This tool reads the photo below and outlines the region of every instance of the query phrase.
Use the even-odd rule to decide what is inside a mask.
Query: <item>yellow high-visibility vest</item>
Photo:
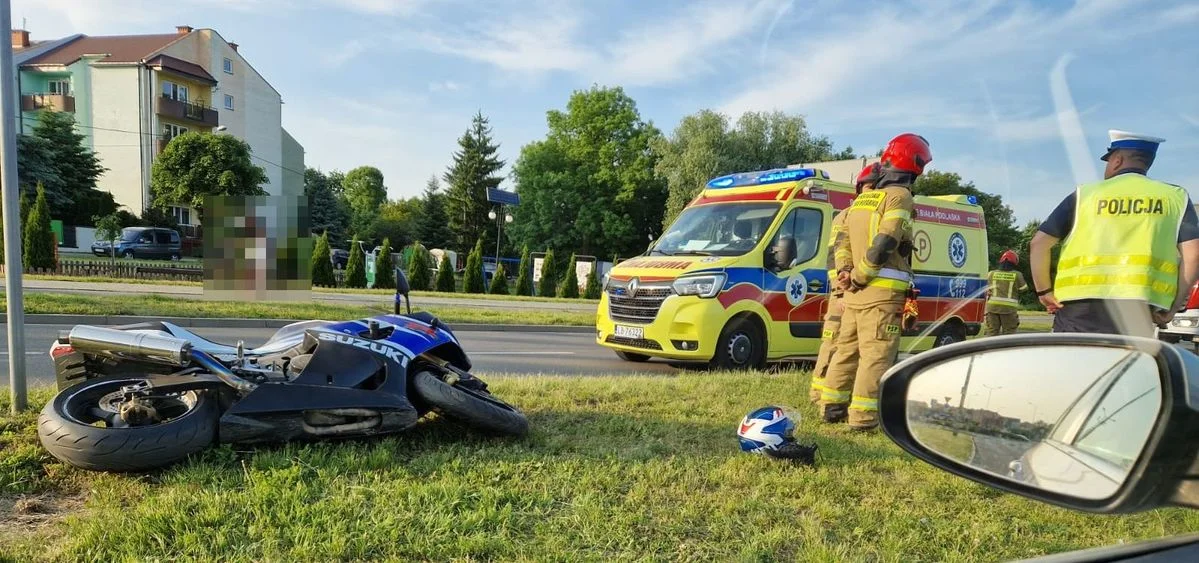
[[[988,301],[988,305],[1015,308],[1019,307],[1019,300],[1016,298],[1018,274],[1016,271],[1007,271],[998,270],[988,273],[991,295]]]
[[[1178,234],[1189,198],[1185,190],[1132,173],[1125,173],[1098,183],[1080,186],[1077,190],[1074,226],[1062,246],[1054,288],[1056,297],[1062,302],[1083,299],[1136,299],[1168,310],[1172,305],[1176,294],[1179,269]]]

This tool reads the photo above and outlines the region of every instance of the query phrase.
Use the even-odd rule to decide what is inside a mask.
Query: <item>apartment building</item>
[[[272,195],[303,193],[303,148],[281,126],[281,95],[238,51],[238,44],[228,42],[214,30],[181,26],[169,34],[115,36],[78,35],[49,42],[31,42],[28,31],[15,30],[12,35],[19,91],[20,131],[27,132],[36,124],[38,112],[46,110],[73,112],[80,131],[108,170],[98,181],[98,188],[112,193],[118,203],[139,214],[150,204],[149,186],[153,161],[173,137],[189,131],[231,135],[249,142],[255,163],[264,169],[269,182],[262,187]],[[196,224],[196,214],[186,207],[175,207],[171,210],[182,225]]]

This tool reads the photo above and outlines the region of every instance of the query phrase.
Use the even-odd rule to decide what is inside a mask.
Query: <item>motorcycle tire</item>
[[[451,385],[443,381],[438,377],[426,371],[418,371],[413,379],[413,385],[420,398],[435,410],[446,416],[463,422],[480,430],[502,434],[517,436],[522,436],[528,433],[528,420],[519,410],[484,391],[480,392]]]
[[[121,386],[145,379],[119,376],[92,379],[73,386],[57,394],[41,411],[38,421],[38,432],[41,443],[54,457],[70,465],[84,469],[111,472],[135,472],[155,469],[172,464],[209,447],[216,440],[219,409],[217,398],[207,391],[194,391],[194,404],[183,414],[165,422],[144,426],[114,428],[87,424],[68,413],[75,409],[84,394],[95,394],[118,390]]]

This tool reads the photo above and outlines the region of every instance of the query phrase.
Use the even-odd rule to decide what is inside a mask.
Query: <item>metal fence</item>
[[[68,259],[59,261],[56,269],[25,269],[23,273],[41,275],[58,275],[76,277],[97,277],[139,279],[189,281],[203,281],[203,269],[201,265],[181,264],[165,262],[161,265],[150,265],[143,263],[118,260],[114,261],[96,260],[72,260]],[[0,266],[0,271],[5,267]]]

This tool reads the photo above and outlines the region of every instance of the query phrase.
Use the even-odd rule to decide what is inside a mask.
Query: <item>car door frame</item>
[[[828,284],[827,273],[827,249],[833,209],[828,203],[808,200],[795,200],[783,208],[780,221],[767,233],[763,256],[763,288],[781,288],[785,299],[795,283],[802,279],[802,283],[797,287],[803,292],[797,303],[787,300],[787,304],[791,305],[786,322],[771,321],[768,356],[772,359],[814,355],[819,349]],[[787,228],[791,215],[801,209],[815,211],[820,217],[820,228],[813,255],[805,261],[777,272],[767,267],[766,253],[770,252],[779,233]]]

